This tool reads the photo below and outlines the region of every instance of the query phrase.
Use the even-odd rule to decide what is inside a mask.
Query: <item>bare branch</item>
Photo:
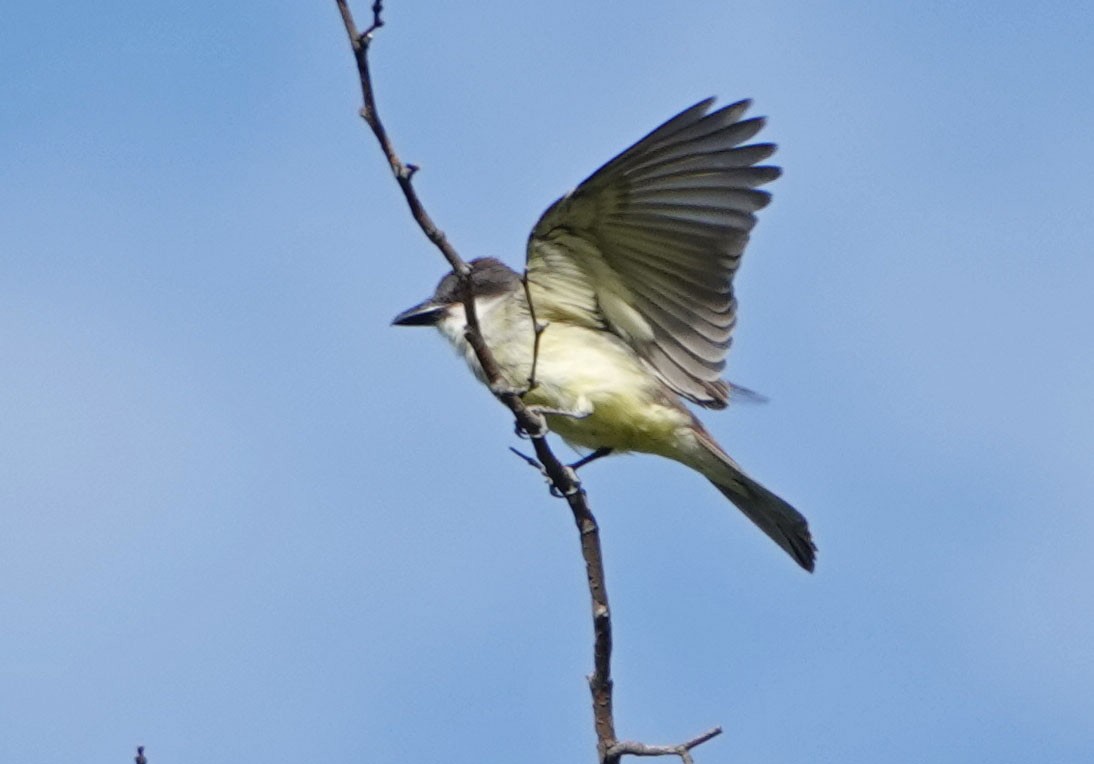
[[[654,746],[632,741],[620,741],[609,748],[605,761],[614,764],[624,755],[645,756],[678,756],[684,764],[694,764],[690,751],[696,747],[723,733],[721,727],[715,727],[688,741],[677,745],[660,745]]]
[[[574,470],[564,465],[552,452],[546,440],[547,428],[543,417],[524,403],[521,392],[506,383],[490,350],[483,339],[470,288],[470,268],[426,212],[411,182],[418,167],[401,161],[378,114],[367,54],[374,34],[383,25],[381,0],[372,4],[373,22],[364,33],[359,33],[346,0],[336,0],[353,52],[358,71],[364,104],[360,113],[377,139],[414,218],[425,235],[440,251],[460,280],[467,322],[466,337],[475,353],[493,392],[513,413],[519,430],[530,437],[537,459],[515,452],[546,476],[554,493],[566,498],[578,529],[591,601],[594,633],[594,669],[588,680],[592,698],[599,761],[603,764],[614,764],[625,754],[641,756],[678,755],[687,764],[692,764],[689,750],[722,732],[716,729],[678,746],[649,746],[639,743],[617,741],[614,725],[613,704],[613,682],[611,676],[612,627],[597,521],[588,506],[587,497]],[[545,327],[537,322],[533,313],[535,332],[534,359],[538,354],[540,335]],[[535,386],[534,365],[529,385]]]
[[[359,113],[371,129],[387,159],[391,170],[406,200],[412,215],[425,235],[441,252],[453,270],[461,279],[463,301],[468,322],[467,340],[474,350],[493,391],[513,412],[520,426],[533,437],[542,438],[546,432],[546,426],[541,417],[528,409],[515,391],[505,385],[495,359],[483,340],[470,291],[469,267],[426,211],[413,186],[412,179],[418,168],[414,165],[402,163],[379,115],[376,104],[368,57],[373,32],[384,24],[380,16],[382,6],[379,0],[372,5],[374,20],[366,33],[360,35],[346,0],[336,0],[353,52],[358,71],[364,105]]]
[[[371,78],[368,55],[373,33],[383,25],[381,17],[382,3],[378,1],[372,5],[373,21],[366,33],[359,34],[346,0],[335,0],[341,14],[357,65],[364,105],[359,113],[372,130],[385,155],[415,219],[431,242],[439,248],[454,271],[462,276],[466,275],[468,267],[435,224],[426,212],[411,184],[411,178],[418,168],[412,165],[406,165],[399,158],[378,114]]]

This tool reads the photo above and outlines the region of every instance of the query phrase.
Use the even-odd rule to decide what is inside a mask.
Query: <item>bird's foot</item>
[[[549,492],[553,497],[567,499],[574,493],[581,492],[580,483],[573,465],[564,466],[570,484],[576,487],[569,492],[565,492],[559,489],[544,465],[535,458],[524,453],[511,446],[509,450],[530,466],[538,470],[548,484]],[[587,463],[593,459],[587,457],[575,464]]]
[[[490,385],[490,390],[496,397],[501,398],[508,396],[513,396],[521,398],[531,389],[527,387],[519,387],[508,384],[504,382],[498,382]]]

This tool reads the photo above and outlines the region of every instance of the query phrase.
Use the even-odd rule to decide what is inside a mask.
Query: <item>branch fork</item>
[[[721,734],[723,730],[719,727],[715,727],[688,741],[674,746],[668,745],[649,745],[633,741],[619,741],[608,748],[607,755],[605,759],[606,764],[615,764],[623,755],[646,756],[678,756],[684,764],[694,764],[693,759],[690,754],[691,750]]]

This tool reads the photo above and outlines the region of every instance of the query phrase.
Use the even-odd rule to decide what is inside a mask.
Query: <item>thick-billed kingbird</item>
[[[656,454],[681,462],[706,477],[751,520],[808,571],[814,568],[815,548],[805,518],[789,504],[745,474],[681,400],[717,410],[727,406],[733,389],[721,376],[737,315],[732,282],[758,211],[770,202],[770,194],[757,188],[779,176],[779,168],[760,164],[776,151],[772,143],[745,144],[763,128],[763,118],[742,119],[750,103],[747,99],[712,112],[709,98],[675,116],[603,166],[544,213],[528,238],[525,278],[495,258],[471,260],[470,288],[482,334],[509,386],[523,390],[525,403],[542,411],[550,428],[573,446],[593,450],[593,455],[632,451]],[[397,315],[395,325],[435,325],[461,353],[480,380],[486,381],[481,366],[465,338],[466,318],[457,276],[445,276],[430,299]],[[544,327],[537,343],[534,321]]]

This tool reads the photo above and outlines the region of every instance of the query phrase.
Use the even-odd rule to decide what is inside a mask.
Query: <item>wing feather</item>
[[[760,164],[776,152],[773,143],[746,144],[765,126],[763,118],[742,118],[750,105],[746,99],[711,112],[712,98],[682,111],[596,171],[572,192],[554,203],[540,219],[529,238],[527,268],[530,290],[538,314],[559,315],[612,331],[622,337],[671,389],[701,405],[720,408],[727,404],[730,386],[720,378],[736,321],[736,303],[732,282],[758,211],[770,202],[770,194],[757,188],[779,177],[779,168]]]

